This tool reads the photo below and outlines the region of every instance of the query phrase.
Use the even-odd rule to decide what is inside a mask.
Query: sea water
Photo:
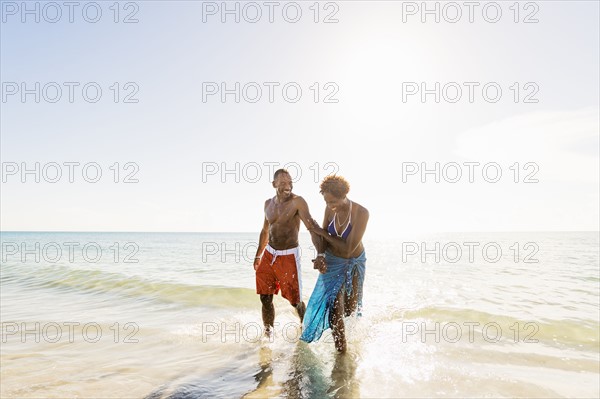
[[[447,233],[364,241],[367,257],[362,316],[346,318],[348,354],[336,354],[329,330],[317,343],[307,344],[297,339],[301,330],[295,310],[280,296],[275,297],[276,321],[274,337],[263,338],[260,304],[252,264],[259,234],[239,233],[96,233],[2,232],[0,317],[2,325],[0,397],[157,398],[245,397],[250,398],[280,397],[301,398],[342,397],[600,397],[599,293],[600,289],[599,240],[598,232],[516,233]],[[307,233],[301,233],[303,299],[307,303],[318,274],[310,262],[315,254]]]

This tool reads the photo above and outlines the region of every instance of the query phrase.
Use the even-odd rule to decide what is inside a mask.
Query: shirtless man
[[[267,200],[264,205],[264,212],[265,216],[254,261],[254,268],[256,272],[256,287],[262,303],[262,316],[266,335],[271,336],[274,323],[275,312],[273,304],[273,295],[281,291],[282,296],[296,309],[302,323],[306,307],[301,297],[302,288],[298,236],[301,220],[309,231],[319,227],[310,215],[306,201],[302,197],[292,194],[292,180],[290,174],[284,169],[280,169],[275,172],[272,185],[276,190],[276,196]]]

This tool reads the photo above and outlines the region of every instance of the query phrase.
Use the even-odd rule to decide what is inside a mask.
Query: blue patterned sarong
[[[365,272],[366,256],[364,250],[358,257],[346,259],[335,256],[327,251],[325,254],[327,265],[327,271],[324,275],[320,273],[314,289],[309,300],[304,318],[303,327],[303,331],[300,339],[306,342],[312,342],[318,340],[326,329],[330,328],[330,319],[333,309],[333,305],[340,289],[345,288],[345,293],[348,298],[352,295],[352,281],[355,271],[358,275],[358,294],[357,315],[361,315],[363,287]]]

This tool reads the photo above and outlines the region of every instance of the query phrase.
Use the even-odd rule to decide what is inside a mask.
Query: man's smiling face
[[[276,190],[278,197],[285,199],[291,196],[293,186],[292,181],[290,175],[285,173],[280,173],[277,177],[273,183],[273,186]]]

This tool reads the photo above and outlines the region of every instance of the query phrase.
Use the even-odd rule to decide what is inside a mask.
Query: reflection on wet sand
[[[259,371],[254,375],[257,385],[253,391],[249,392],[243,396],[244,399],[265,398],[279,395],[281,391],[273,381],[273,372],[272,359],[273,355],[271,347],[265,345],[260,347],[258,354],[259,358]]]
[[[327,391],[328,394],[333,395],[334,398],[360,398],[360,387],[359,382],[355,377],[357,366],[356,355],[349,352],[342,354],[336,354],[335,361],[331,375],[331,379],[332,383],[330,387]]]
[[[303,399],[329,397],[338,398],[356,398],[360,397],[359,383],[355,377],[357,366],[357,356],[351,353],[341,354],[336,354],[334,363],[331,373],[331,378],[326,377],[325,369],[327,368],[306,343],[298,342],[290,358],[284,354],[276,359],[274,364],[272,348],[266,346],[259,348],[259,370],[254,376],[257,383],[256,388],[242,397],[246,399],[281,397],[296,399]],[[287,371],[282,370],[287,365]]]

